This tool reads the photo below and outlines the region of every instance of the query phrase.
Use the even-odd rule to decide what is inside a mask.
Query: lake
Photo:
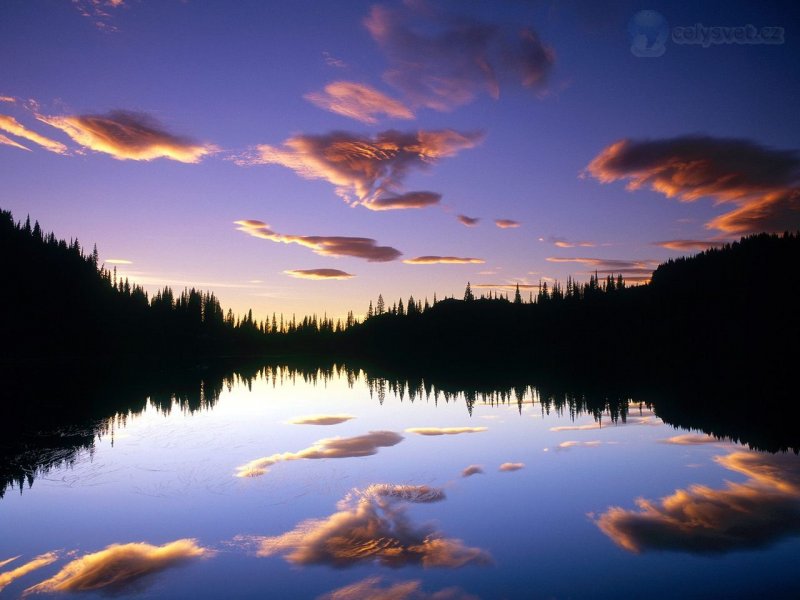
[[[99,393],[114,409],[92,411],[65,426],[35,428],[35,415],[12,427],[36,432],[6,445],[0,517],[0,596],[14,598],[25,594],[134,596],[140,598],[551,598],[800,597],[800,459],[794,452],[760,452],[733,441],[665,424],[659,406],[634,397],[587,398],[524,383],[496,387],[460,385],[456,377],[442,385],[423,379],[394,379],[343,368],[297,370],[269,365],[244,376],[231,375],[181,392],[135,395],[136,403],[116,399],[113,386]]]

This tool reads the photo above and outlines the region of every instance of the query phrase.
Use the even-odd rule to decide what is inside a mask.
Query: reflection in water
[[[663,440],[664,443],[675,445],[693,445],[716,444],[724,443],[724,441],[715,437],[703,434],[688,433],[690,434],[680,434]]]
[[[279,462],[308,459],[345,458],[370,456],[376,454],[381,447],[390,447],[399,443],[404,439],[402,435],[391,431],[373,431],[364,435],[347,438],[328,438],[317,441],[311,446],[296,452],[286,452],[256,459],[238,467],[236,477],[254,477],[263,475],[267,472],[267,468]]]
[[[190,539],[181,539],[159,546],[142,543],[114,544],[98,552],[85,555],[68,563],[53,577],[25,590],[25,594],[44,592],[80,592],[96,590],[118,593],[145,584],[144,579],[163,570],[185,563],[189,560],[211,556],[211,551],[197,545],[196,540]]]
[[[50,564],[57,560],[58,556],[56,552],[49,552],[38,556],[30,561],[19,566],[7,572],[0,573],[0,592],[7,586],[17,579],[24,576],[30,572]],[[19,556],[0,562],[0,567],[4,566],[16,560]]]
[[[521,462],[504,462],[499,467],[499,471],[506,472],[511,472],[519,470],[524,468],[525,464]]]
[[[586,391],[565,391],[566,386],[550,386],[541,377],[533,387],[530,375],[492,370],[463,372],[401,373],[365,368],[356,365],[292,363],[248,364],[240,362],[235,365],[216,364],[206,368],[163,372],[147,369],[130,372],[104,374],[46,369],[23,373],[0,373],[0,405],[5,413],[0,421],[0,499],[9,487],[21,490],[50,469],[71,465],[82,454],[92,451],[98,436],[113,436],[116,429],[151,405],[166,414],[175,409],[188,413],[213,409],[222,391],[240,383],[251,389],[254,380],[265,379],[274,385],[295,383],[322,384],[341,377],[352,387],[361,382],[382,405],[388,392],[402,400],[451,403],[462,400],[470,415],[476,404],[491,405],[516,404],[521,412],[525,405],[537,404],[543,413],[578,417],[584,413],[594,417],[595,424],[556,427],[555,431],[605,428],[605,424],[661,424],[649,405],[630,403],[631,392],[591,388]],[[703,389],[666,393],[664,382],[659,382],[660,396],[654,401],[659,418],[688,429],[697,428],[715,436],[725,437],[769,451],[800,448],[798,430],[780,412],[753,405],[764,397],[740,397],[728,391]],[[311,415],[293,420],[298,424],[336,424],[350,415]],[[651,399],[646,392],[636,396]]]
[[[383,566],[398,567],[409,565],[455,568],[470,564],[491,564],[490,554],[478,548],[465,546],[461,540],[445,537],[430,524],[416,525],[406,516],[405,504],[410,503],[429,503],[444,500],[445,496],[442,490],[425,486],[374,484],[363,490],[354,489],[338,505],[339,511],[323,519],[313,519],[302,522],[293,530],[275,537],[254,538],[259,543],[258,555],[263,556],[282,554],[291,563],[303,565],[325,565],[341,568],[358,564],[376,562]]]
[[[417,580],[404,581],[382,587],[380,577],[371,577],[338,589],[321,596],[319,600],[478,600],[477,597],[466,593],[460,589],[455,587],[446,588],[432,593],[427,592],[421,589],[421,582]]]
[[[462,477],[469,477],[476,474],[483,474],[484,471],[481,465],[470,465],[462,471]]]
[[[292,419],[287,422],[291,424],[328,425],[334,425],[342,423],[355,418],[355,416],[346,414],[327,415],[323,414],[318,414],[316,415],[309,415]]]
[[[764,547],[786,537],[800,534],[800,458],[790,454],[769,454],[750,452],[735,452],[714,458],[723,467],[747,475],[748,479],[742,483],[729,483],[722,490],[699,485],[679,490],[657,502],[641,499],[636,500],[639,510],[628,510],[618,507],[611,508],[598,518],[597,525],[620,546],[632,552],[641,552],[647,550],[675,550],[696,553],[722,553],[743,549]]]
[[[415,428],[408,428],[404,431],[408,433],[415,433],[420,435],[429,436],[454,435],[468,433],[474,433],[487,431],[488,427],[448,427],[444,428],[432,427],[417,427]]]

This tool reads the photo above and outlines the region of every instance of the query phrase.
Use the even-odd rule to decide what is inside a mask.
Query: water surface
[[[0,508],[0,591],[4,596],[73,594],[184,598],[375,598],[792,597],[800,592],[795,565],[800,549],[800,460],[795,454],[758,452],[733,442],[665,424],[653,408],[634,397],[599,403],[523,385],[502,389],[440,388],[423,380],[396,382],[338,369],[315,376],[272,367],[188,397],[154,396],[83,429],[74,424],[59,434],[49,431],[47,449],[15,466],[24,475],[8,476]]]

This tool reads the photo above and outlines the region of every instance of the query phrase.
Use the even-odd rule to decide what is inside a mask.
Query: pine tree
[[[472,291],[471,288],[470,282],[468,282],[465,290],[464,297],[464,301],[472,301],[474,300],[474,296]]]

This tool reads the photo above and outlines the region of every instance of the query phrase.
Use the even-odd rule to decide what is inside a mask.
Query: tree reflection
[[[390,368],[353,362],[343,363],[275,359],[267,363],[224,363],[167,372],[149,369],[90,372],[50,367],[0,373],[4,385],[0,394],[4,415],[0,422],[0,498],[9,487],[20,490],[32,486],[36,478],[52,469],[72,465],[81,453],[92,452],[97,439],[113,435],[118,428],[150,406],[165,414],[178,410],[188,413],[213,409],[222,393],[240,384],[248,388],[258,379],[276,386],[297,384],[324,385],[335,380],[344,380],[351,389],[361,385],[381,405],[391,397],[401,402],[450,403],[462,402],[470,415],[476,406],[516,406],[520,414],[525,407],[573,419],[590,414],[599,428],[607,423],[624,423],[652,412],[669,424],[740,442],[753,448],[773,452],[800,449],[800,435],[763,382],[749,386],[737,379],[727,386],[695,380],[678,388],[674,382],[654,382],[650,388],[611,386],[604,382],[561,381],[524,371],[451,367],[447,369]]]

